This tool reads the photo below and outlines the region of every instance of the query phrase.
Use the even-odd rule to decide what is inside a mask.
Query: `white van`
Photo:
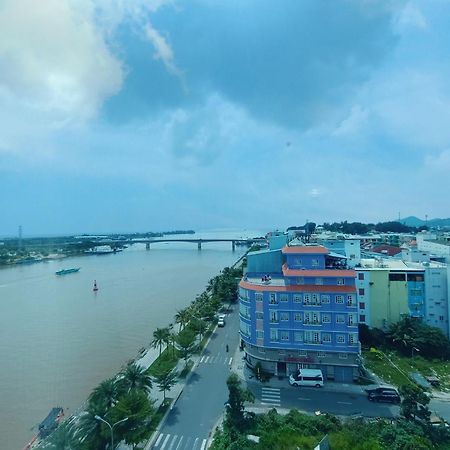
[[[218,326],[220,327],[224,327],[225,325],[225,317],[227,316],[223,315],[219,315],[218,320]]]
[[[320,369],[298,369],[295,373],[291,374],[289,378],[289,383],[293,386],[304,386],[323,387],[323,375]]]

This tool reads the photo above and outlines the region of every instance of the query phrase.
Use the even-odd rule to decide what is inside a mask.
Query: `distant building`
[[[347,268],[345,256],[332,253],[322,245],[303,245],[297,241],[279,248],[274,244],[270,250],[250,253],[247,257],[247,271],[239,286],[240,312],[240,334],[245,350],[247,363],[251,368],[260,363],[263,370],[279,376],[287,376],[299,368],[314,368],[321,369],[325,378],[341,382],[350,382],[358,377],[358,365],[360,348],[358,338],[358,322],[355,281],[355,271]]]

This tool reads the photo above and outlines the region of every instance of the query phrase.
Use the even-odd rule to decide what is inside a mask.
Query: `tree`
[[[128,365],[124,371],[123,371],[119,380],[119,388],[121,392],[128,393],[134,390],[139,390],[143,391],[147,394],[152,387],[152,382],[151,377],[147,374],[145,369],[133,363]]]
[[[227,380],[227,384],[229,392],[229,396],[227,406],[225,425],[231,433],[236,432],[241,432],[245,429],[244,402],[254,402],[254,396],[250,391],[241,388],[241,381],[236,373],[232,373]]]
[[[155,375],[154,380],[158,387],[160,392],[163,392],[164,402],[166,398],[166,391],[170,391],[170,390],[177,382],[178,373],[175,370],[167,369],[162,372]]]
[[[106,411],[113,406],[117,402],[119,394],[119,390],[118,385],[116,379],[110,378],[100,383],[92,392],[89,397],[89,402],[95,404],[103,406]]]
[[[139,391],[133,390],[121,397],[118,402],[111,411],[108,419],[111,423],[115,423],[126,418],[127,420],[118,425],[113,432],[118,443],[123,439],[127,445],[131,445],[134,447],[145,439],[149,438],[153,431],[151,424],[155,412],[154,407],[154,402],[148,398],[148,395],[143,391]]]
[[[427,405],[429,404],[430,400],[423,390],[418,387],[411,385],[405,385],[400,388],[400,392],[403,398],[401,405],[401,413],[405,418],[410,419],[414,419],[418,418],[428,423],[431,414],[429,410]]]
[[[80,441],[75,434],[75,430],[71,423],[65,422],[58,427],[51,435],[48,439],[45,446],[46,449],[57,450],[76,450],[81,449]]]
[[[186,326],[189,321],[191,317],[191,313],[188,307],[183,309],[178,311],[175,316],[175,322],[179,324],[180,326],[180,331]]]
[[[196,337],[196,333],[187,328],[178,334],[177,340],[177,344],[178,344],[181,357],[185,360],[185,364],[187,368],[187,363],[188,359],[194,352],[196,347],[194,342]]]
[[[154,348],[158,347],[159,345],[159,355],[161,355],[162,349],[162,345],[166,343],[167,343],[168,337],[170,333],[170,332],[169,328],[165,327],[167,328],[157,328],[153,333],[153,340],[151,344]]]
[[[106,412],[102,405],[98,405],[89,403],[87,410],[83,412],[79,420],[77,428],[77,435],[82,436],[83,442],[83,448],[91,450],[104,450],[110,441],[110,434],[106,432],[100,421],[94,418],[97,415],[105,418]]]

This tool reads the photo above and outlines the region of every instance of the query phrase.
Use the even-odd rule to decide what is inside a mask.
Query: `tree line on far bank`
[[[196,297],[189,306],[177,312],[175,316],[175,325],[154,329],[151,347],[158,349],[159,357],[148,370],[143,368],[131,360],[122,371],[114,377],[103,381],[93,390],[82,413],[65,421],[54,433],[38,447],[42,449],[65,450],[111,450],[111,440],[110,428],[97,417],[101,417],[111,424],[119,422],[114,428],[115,448],[121,440],[134,448],[151,436],[167,408],[166,394],[189,369],[189,358],[195,353],[201,350],[207,337],[211,334],[217,322],[217,313],[224,304],[236,302],[238,281],[242,276],[242,269],[225,267],[220,274],[209,281],[204,292]],[[160,407],[156,409],[155,402],[149,396],[155,384],[165,399]],[[179,359],[184,359],[185,365],[184,374],[175,371]]]

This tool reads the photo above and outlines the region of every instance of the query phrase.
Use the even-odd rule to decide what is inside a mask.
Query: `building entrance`
[[[280,376],[286,376],[286,363],[284,362],[278,362],[277,365],[277,375]]]

